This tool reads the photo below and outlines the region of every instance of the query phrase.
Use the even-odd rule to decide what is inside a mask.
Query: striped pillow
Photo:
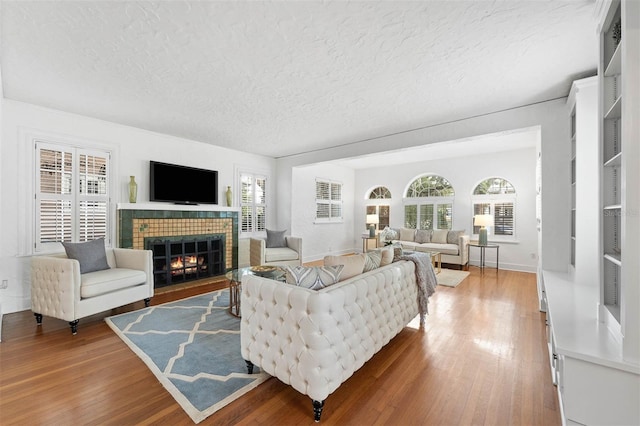
[[[345,265],[334,265],[336,266],[315,267],[293,266],[286,267],[285,271],[286,281],[287,283],[307,288],[314,290],[318,290],[329,286],[338,282],[341,273]]]
[[[367,272],[379,267],[382,259],[382,253],[379,251],[371,251],[364,254],[365,262],[363,272]]]

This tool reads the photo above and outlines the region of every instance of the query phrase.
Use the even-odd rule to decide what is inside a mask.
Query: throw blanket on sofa
[[[428,311],[428,299],[435,291],[437,284],[437,280],[431,260],[431,256],[426,253],[414,252],[410,254],[404,254],[398,259],[412,261],[415,265],[415,271],[418,288],[418,297],[419,311],[421,315],[421,320]]]

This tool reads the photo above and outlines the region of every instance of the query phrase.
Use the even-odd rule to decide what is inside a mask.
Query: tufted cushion
[[[285,236],[286,230],[280,231],[275,231],[267,229],[266,232],[267,236],[266,243],[266,248],[272,248],[287,247]]]
[[[371,251],[361,255],[364,257],[364,267],[363,272],[367,272],[379,268],[381,263],[382,255],[379,251]]]
[[[293,284],[314,290],[318,290],[339,282],[340,275],[345,265],[334,265],[336,266],[319,267],[289,266],[285,268],[286,280],[287,284]]]
[[[401,228],[400,230],[400,234],[399,239],[402,241],[414,241],[415,235],[415,229]]]
[[[62,243],[68,258],[77,260],[80,265],[80,274],[108,269],[110,268],[107,262],[104,239],[100,238],[98,239],[81,243]]]
[[[417,230],[416,232],[415,241],[418,243],[427,243],[431,242],[431,235],[432,231],[430,230]]]
[[[431,243],[445,244],[447,243],[447,239],[448,231],[446,230],[434,230],[432,235],[431,238]]]
[[[449,230],[447,236],[447,243],[450,244],[458,244],[458,240],[460,236],[464,235],[465,230],[459,230],[453,231]]]
[[[348,279],[363,272],[365,260],[363,256],[357,255],[353,255],[349,256],[324,256],[324,266],[329,266],[344,265],[344,269],[340,275],[340,281]]]

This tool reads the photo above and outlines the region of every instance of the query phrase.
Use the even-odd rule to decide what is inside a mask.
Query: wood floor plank
[[[545,316],[538,311],[535,275],[509,271],[481,270],[471,267],[469,277],[456,288],[439,286],[431,300],[425,328],[407,327],[327,399],[321,423],[327,425],[393,424],[412,425],[561,425],[556,389],[552,384],[546,350]],[[0,353],[0,424],[147,425],[155,424],[192,425],[192,421],[142,362],[105,324],[104,317],[144,307],[143,302],[133,304],[81,320],[77,335],[72,337],[67,322],[45,317],[42,327],[37,327],[31,311],[5,315]],[[273,377],[203,421],[201,425],[236,425],[313,424],[311,400]],[[155,305],[223,288],[227,283],[219,281],[212,284],[197,283],[174,291],[164,291],[152,299]]]

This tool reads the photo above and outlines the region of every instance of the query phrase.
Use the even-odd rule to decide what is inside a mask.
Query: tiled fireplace
[[[223,260],[224,265],[215,269],[215,273],[223,273],[227,270],[238,268],[238,210],[230,208],[208,207],[216,210],[204,210],[205,206],[185,206],[163,205],[157,207],[153,204],[119,204],[118,209],[118,246],[124,248],[149,249],[149,241],[173,241],[190,240],[197,236],[208,237],[213,237],[224,245],[223,252],[219,258]],[[201,273],[193,274],[193,279],[200,278]],[[167,285],[166,281],[155,285]]]

